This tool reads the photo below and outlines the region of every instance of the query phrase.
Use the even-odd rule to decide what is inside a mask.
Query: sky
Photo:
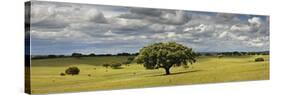
[[[31,39],[31,54],[36,55],[61,54],[69,54],[76,52],[87,54],[93,53],[100,54],[113,54],[125,52],[132,53],[138,52],[143,47],[150,44],[160,42],[168,42],[173,41],[184,45],[190,48],[197,52],[217,52],[240,51],[269,51],[269,17],[260,15],[236,14],[225,13],[203,12],[179,10],[158,9],[148,8],[128,7],[101,5],[67,3],[39,1],[33,1],[31,7],[31,23],[30,35]]]

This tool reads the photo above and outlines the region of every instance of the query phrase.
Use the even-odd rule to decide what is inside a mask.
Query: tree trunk
[[[170,75],[170,71],[168,70],[171,68],[164,68],[166,73],[166,75]]]

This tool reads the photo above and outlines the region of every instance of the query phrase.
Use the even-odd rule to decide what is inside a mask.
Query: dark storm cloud
[[[31,33],[33,54],[68,54],[73,52],[92,53],[90,52],[103,53],[134,52],[136,52],[145,45],[157,42],[170,41],[175,41],[193,48],[197,51],[241,51],[256,51],[269,50],[269,21],[267,16],[249,15],[237,14],[200,12],[177,10],[169,10],[146,8],[138,8],[120,7],[97,5],[90,5],[65,3],[34,1],[32,4],[31,17]]]

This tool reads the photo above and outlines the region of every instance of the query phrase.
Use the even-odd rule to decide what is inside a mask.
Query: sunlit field
[[[254,55],[250,56],[244,55],[246,56],[225,56],[220,58],[216,56],[202,56],[197,58],[197,62],[188,68],[178,67],[171,67],[171,75],[164,75],[165,73],[164,69],[161,68],[152,70],[148,70],[144,68],[142,64],[138,64],[134,63],[127,65],[122,65],[122,68],[116,69],[106,68],[101,65],[106,63],[110,64],[126,61],[129,56],[108,56],[88,57],[74,58],[72,57],[60,58],[40,59],[32,60],[31,77],[31,93],[36,94],[48,93],[69,92],[81,91],[104,90],[112,89],[135,88],[150,87],[159,86],[176,85],[199,84],[209,83],[224,82],[242,81],[253,80],[269,80],[269,55]],[[61,76],[60,73],[64,73],[67,68],[73,66],[77,66],[80,70],[79,75],[69,75]],[[266,60],[262,62],[257,62],[253,61],[258,57],[262,57]]]

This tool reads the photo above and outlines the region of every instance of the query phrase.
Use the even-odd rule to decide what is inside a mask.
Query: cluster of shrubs
[[[113,69],[120,69],[122,65],[121,63],[107,64],[108,63],[102,65],[102,66],[107,68],[110,67]]]
[[[81,70],[77,67],[70,67],[66,69],[65,72],[66,73],[60,73],[61,76],[70,75],[78,75],[80,71]]]
[[[111,64],[111,66],[110,67],[114,69],[120,69],[122,65],[121,63],[114,63],[116,64]]]
[[[129,58],[125,61],[121,63],[107,64],[109,63],[102,64],[102,66],[106,68],[111,67],[113,69],[120,69],[122,65],[123,64],[129,66],[129,64],[130,64],[134,61],[134,57],[127,57]],[[128,55],[128,53],[123,53],[121,54],[116,54],[119,55]]]
[[[122,68],[122,64],[124,64],[128,65],[128,64],[132,63],[132,62],[134,59],[134,57],[129,57],[126,61],[121,64],[122,63],[107,64],[109,63],[102,64],[102,66],[106,68],[111,67],[113,69],[121,69]],[[66,69],[65,72],[66,73],[60,73],[61,76],[70,75],[78,75],[80,71],[81,70],[77,67],[70,67]],[[73,53],[72,56],[79,57],[81,57],[81,54],[77,53]],[[92,75],[87,75],[90,76]],[[96,69],[95,67],[94,69]],[[94,54],[93,55],[94,57]]]
[[[218,58],[222,58],[224,56],[222,55],[218,55]]]

